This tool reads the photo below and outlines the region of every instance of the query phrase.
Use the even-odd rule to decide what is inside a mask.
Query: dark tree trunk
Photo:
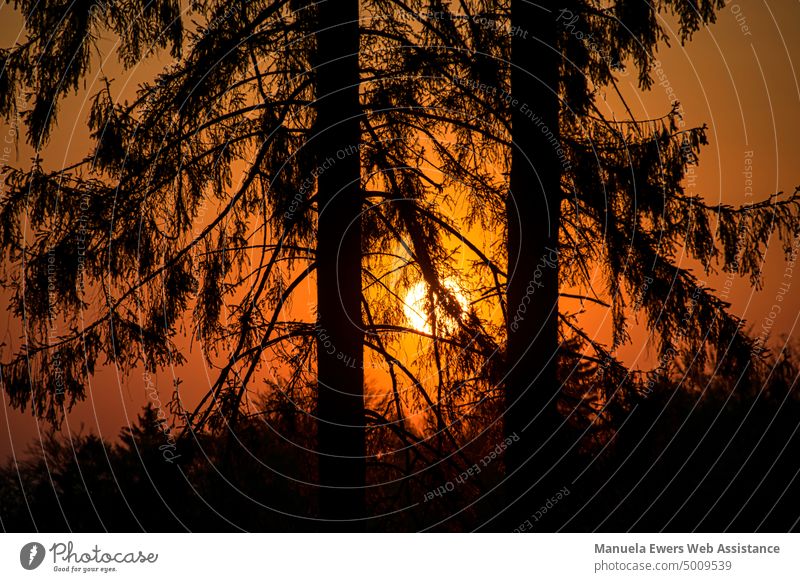
[[[529,3],[525,0],[512,0],[512,30],[528,31],[527,35],[515,34],[512,41],[511,92],[518,101],[512,112],[513,147],[509,194],[506,206],[508,229],[508,338],[506,354],[506,433],[520,437],[506,452],[507,473],[505,528],[514,529],[559,490],[548,471],[558,472],[553,436],[560,422],[555,400],[559,387],[556,371],[558,304],[558,243],[560,187],[562,168],[560,156],[558,78],[561,57],[556,44],[557,25],[555,21],[557,7],[554,2]]]
[[[318,5],[316,76],[317,98],[317,119],[312,145],[318,153],[318,243],[317,247],[318,305],[318,433],[320,496],[321,517],[330,520],[352,520],[364,517],[365,451],[365,427],[363,393],[363,329],[361,311],[361,233],[359,69],[359,9],[357,0],[326,0]],[[360,529],[362,522],[337,521],[329,526],[334,530]]]

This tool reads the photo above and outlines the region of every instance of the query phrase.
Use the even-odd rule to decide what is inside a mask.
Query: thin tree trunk
[[[506,454],[507,474],[505,528],[513,529],[523,522],[553,494],[554,479],[544,476],[555,462],[554,448],[546,444],[554,435],[560,421],[555,397],[559,390],[556,368],[558,305],[558,241],[561,164],[559,157],[559,110],[558,87],[560,56],[556,44],[556,4],[549,1],[531,3],[525,0],[512,0],[512,30],[528,31],[527,35],[515,34],[512,41],[511,92],[518,102],[512,113],[513,146],[509,196],[506,205],[508,229],[508,338],[506,354],[506,434],[520,439],[509,447]]]
[[[317,123],[312,145],[318,153],[319,168],[318,189],[319,208],[317,257],[318,295],[318,438],[321,517],[331,520],[352,520],[364,517],[365,451],[365,429],[363,381],[363,328],[361,310],[361,232],[359,71],[359,9],[357,0],[325,0],[318,5],[316,89]],[[359,529],[363,522],[338,521],[329,527],[336,530]]]

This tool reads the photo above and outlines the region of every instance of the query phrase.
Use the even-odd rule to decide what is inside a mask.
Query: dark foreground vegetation
[[[770,365],[761,384],[722,385],[709,376],[661,386],[631,402],[618,431],[585,431],[573,453],[556,468],[564,484],[531,516],[518,515],[519,529],[527,531],[785,531],[798,530],[800,482],[798,475],[800,393],[796,386],[797,368],[790,352]],[[0,518],[5,531],[303,531],[320,529],[313,455],[304,451],[302,415],[264,412],[223,436],[199,435],[170,447],[154,409],[147,407],[132,428],[124,430],[113,444],[94,435],[50,436],[32,446],[28,457],[7,464],[0,474]],[[499,434],[485,436],[450,463],[416,464],[417,473],[399,477],[390,460],[368,463],[368,518],[366,530],[378,531],[491,529],[500,498],[491,494],[502,473],[504,445],[495,457],[492,452],[502,440]],[[459,471],[471,463],[481,470],[472,474]]]

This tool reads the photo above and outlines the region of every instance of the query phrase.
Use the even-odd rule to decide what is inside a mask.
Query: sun
[[[419,281],[410,287],[406,295],[404,303],[404,313],[409,326],[418,331],[429,334],[433,331],[429,315],[428,300],[429,286],[423,281]],[[451,316],[446,313],[444,307],[437,302],[436,309],[437,323],[443,333],[450,334],[455,331],[457,323]],[[469,304],[457,282],[452,278],[447,278],[442,285],[451,292],[460,306],[462,313],[467,311]]]

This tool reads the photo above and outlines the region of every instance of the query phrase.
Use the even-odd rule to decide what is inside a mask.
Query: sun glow
[[[432,333],[432,322],[430,317],[429,298],[429,286],[423,281],[419,281],[410,287],[406,295],[404,303],[404,312],[407,322],[413,329],[428,334]],[[433,298],[436,305],[435,312],[439,331],[449,335],[455,331],[457,323],[451,316],[447,314],[443,306],[439,303],[438,298]],[[457,282],[452,278],[448,278],[443,282],[443,286],[452,293],[459,304],[463,313],[468,310],[469,304]]]

